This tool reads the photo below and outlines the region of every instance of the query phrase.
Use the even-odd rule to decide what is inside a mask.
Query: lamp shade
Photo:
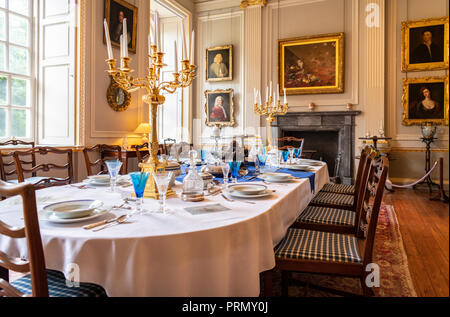
[[[135,133],[138,133],[147,134],[151,133],[151,125],[148,123],[141,123],[137,128],[135,131]]]

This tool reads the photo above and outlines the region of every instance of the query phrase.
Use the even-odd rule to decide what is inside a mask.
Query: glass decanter
[[[183,193],[186,194],[195,195],[203,194],[204,182],[201,176],[197,173],[196,164],[196,160],[198,155],[196,151],[192,150],[189,152],[190,162],[190,169],[188,175],[184,178],[183,183]]]

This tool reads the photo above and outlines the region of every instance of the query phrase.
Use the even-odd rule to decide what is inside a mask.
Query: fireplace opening
[[[339,131],[283,131],[283,137],[287,137],[289,136],[304,139],[304,145],[303,150],[318,151],[314,154],[313,159],[317,160],[321,160],[327,163],[329,171],[329,176],[334,176],[335,167],[337,158],[339,153]]]

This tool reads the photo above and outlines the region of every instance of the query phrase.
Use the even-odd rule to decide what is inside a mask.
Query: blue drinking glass
[[[200,150],[200,156],[202,163],[205,161],[206,157],[206,150]]]
[[[299,158],[300,152],[300,148],[295,148],[294,150],[294,154],[295,158]]]
[[[266,164],[266,160],[267,162],[268,155],[262,154],[264,155],[259,155],[257,156],[260,166],[265,166]]]
[[[282,151],[282,157],[284,162],[286,163],[288,159],[289,155],[289,151],[284,151],[286,150]]]
[[[237,182],[237,178],[239,174],[239,170],[242,163],[243,162],[237,161],[230,161],[229,164],[231,172],[231,175],[234,180],[234,182]]]
[[[149,172],[134,172],[129,174],[131,178],[133,185],[135,193],[137,199],[136,204],[136,212],[141,214],[142,212],[143,214],[142,206],[143,200],[143,196],[147,182],[149,176]]]

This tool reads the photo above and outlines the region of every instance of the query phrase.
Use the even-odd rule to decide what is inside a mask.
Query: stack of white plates
[[[314,172],[315,170],[312,166],[305,164],[295,164],[297,165],[293,165],[286,167],[292,170],[303,171],[310,172]]]
[[[319,161],[307,159],[301,159],[297,161],[299,162],[298,163],[302,165],[315,166],[322,166],[326,163]]]
[[[296,178],[291,175],[286,173],[278,173],[272,172],[274,173],[264,173],[258,177],[268,182],[288,182]]]
[[[229,195],[234,196],[240,198],[259,198],[268,196],[272,194],[272,191],[268,190],[266,186],[262,185],[252,184],[232,184],[234,185],[229,185],[226,190]]]
[[[65,201],[51,204],[44,207],[40,213],[40,219],[43,220],[59,223],[69,223],[81,221],[84,221],[98,217],[106,213],[108,211],[102,208],[104,202],[97,200],[73,200],[71,201]]]

